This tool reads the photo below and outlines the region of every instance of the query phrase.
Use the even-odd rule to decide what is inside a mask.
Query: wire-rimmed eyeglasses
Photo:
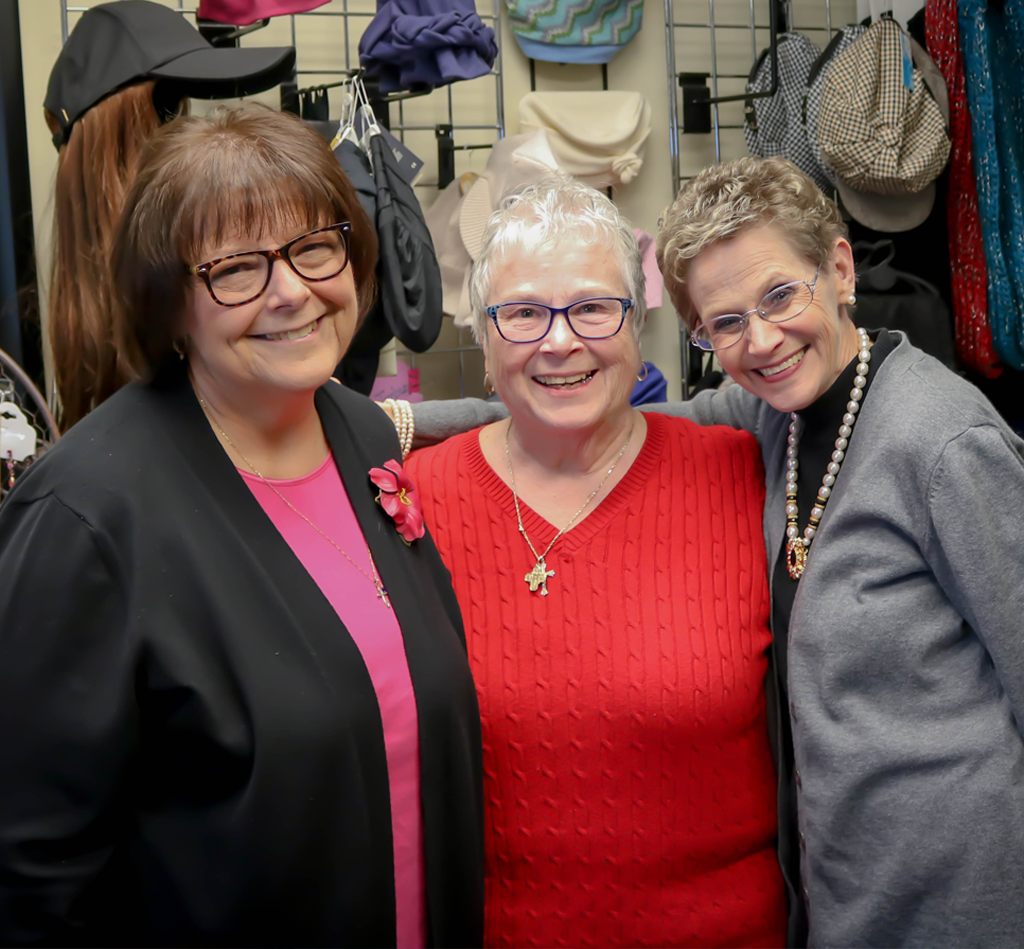
[[[544,338],[552,327],[555,315],[560,314],[564,316],[569,327],[576,336],[585,339],[605,339],[616,335],[622,327],[627,312],[633,305],[633,300],[625,298],[592,298],[574,302],[566,307],[553,307],[531,302],[512,302],[487,307],[486,311],[502,338],[509,342],[520,343],[536,342]]]
[[[752,314],[756,314],[762,319],[771,323],[782,323],[799,316],[811,304],[821,268],[819,264],[812,282],[794,281],[771,289],[763,297],[757,307],[740,314],[726,314],[715,317],[697,326],[690,335],[690,344],[704,351],[718,351],[728,348],[740,340],[744,334]]]
[[[260,250],[231,254],[200,264],[188,267],[189,272],[197,275],[202,279],[215,303],[227,307],[239,306],[259,298],[269,286],[274,262],[280,258],[303,280],[317,282],[333,278],[342,272],[348,264],[349,256],[350,223],[346,222],[312,230],[273,250]]]

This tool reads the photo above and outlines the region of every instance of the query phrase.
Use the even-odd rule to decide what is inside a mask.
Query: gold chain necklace
[[[291,510],[311,527],[340,553],[375,587],[376,595],[388,609],[393,609],[387,593],[380,577],[370,547],[366,545],[368,557],[373,575],[369,574],[330,537],[305,515],[266,478],[262,475],[233,442],[227,434],[213,419],[209,409],[202,397],[198,397],[201,406],[211,422],[228,445],[232,447],[256,476]]]
[[[509,436],[512,425],[511,419],[506,430],[505,452],[519,529],[536,561],[534,567],[524,576],[524,580],[529,586],[531,592],[536,592],[539,588],[542,596],[548,596],[547,583],[548,578],[555,576],[555,571],[547,569],[545,559],[557,540],[570,529],[577,519],[589,505],[600,491],[624,454],[630,443],[635,423],[635,417],[625,442],[599,484],[568,522],[554,537],[542,554],[538,554],[526,532],[521,515],[509,449]]]

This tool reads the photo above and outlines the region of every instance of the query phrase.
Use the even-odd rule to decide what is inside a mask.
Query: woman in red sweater
[[[471,301],[488,374],[512,416],[411,456],[409,464],[433,536],[450,571],[461,608],[483,717],[487,890],[485,944],[494,946],[779,946],[785,943],[787,906],[776,851],[775,772],[768,741],[764,685],[770,636],[765,550],[761,535],[763,476],[759,450],[750,434],[633,410],[628,399],[642,361],[637,340],[645,315],[641,258],[632,230],[605,196],[570,179],[551,178],[529,188],[491,217],[471,280]]]

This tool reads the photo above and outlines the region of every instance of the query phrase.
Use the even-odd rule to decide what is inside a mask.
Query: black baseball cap
[[[52,70],[44,106],[58,118],[61,130],[53,136],[57,149],[68,140],[74,122],[106,96],[130,82],[151,78],[172,82],[178,95],[210,99],[230,98],[255,94],[277,85],[292,75],[295,63],[294,47],[214,48],[178,11],[149,0],[121,0],[97,5],[83,14],[64,46]]]

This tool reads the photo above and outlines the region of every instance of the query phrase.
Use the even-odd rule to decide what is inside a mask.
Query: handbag
[[[853,245],[856,263],[857,285],[857,302],[853,315],[854,324],[866,328],[884,327],[904,332],[912,344],[943,362],[950,369],[956,369],[953,329],[949,311],[938,289],[927,281],[913,274],[898,270],[891,265],[896,249],[891,240],[882,240],[875,243],[860,240]]]

